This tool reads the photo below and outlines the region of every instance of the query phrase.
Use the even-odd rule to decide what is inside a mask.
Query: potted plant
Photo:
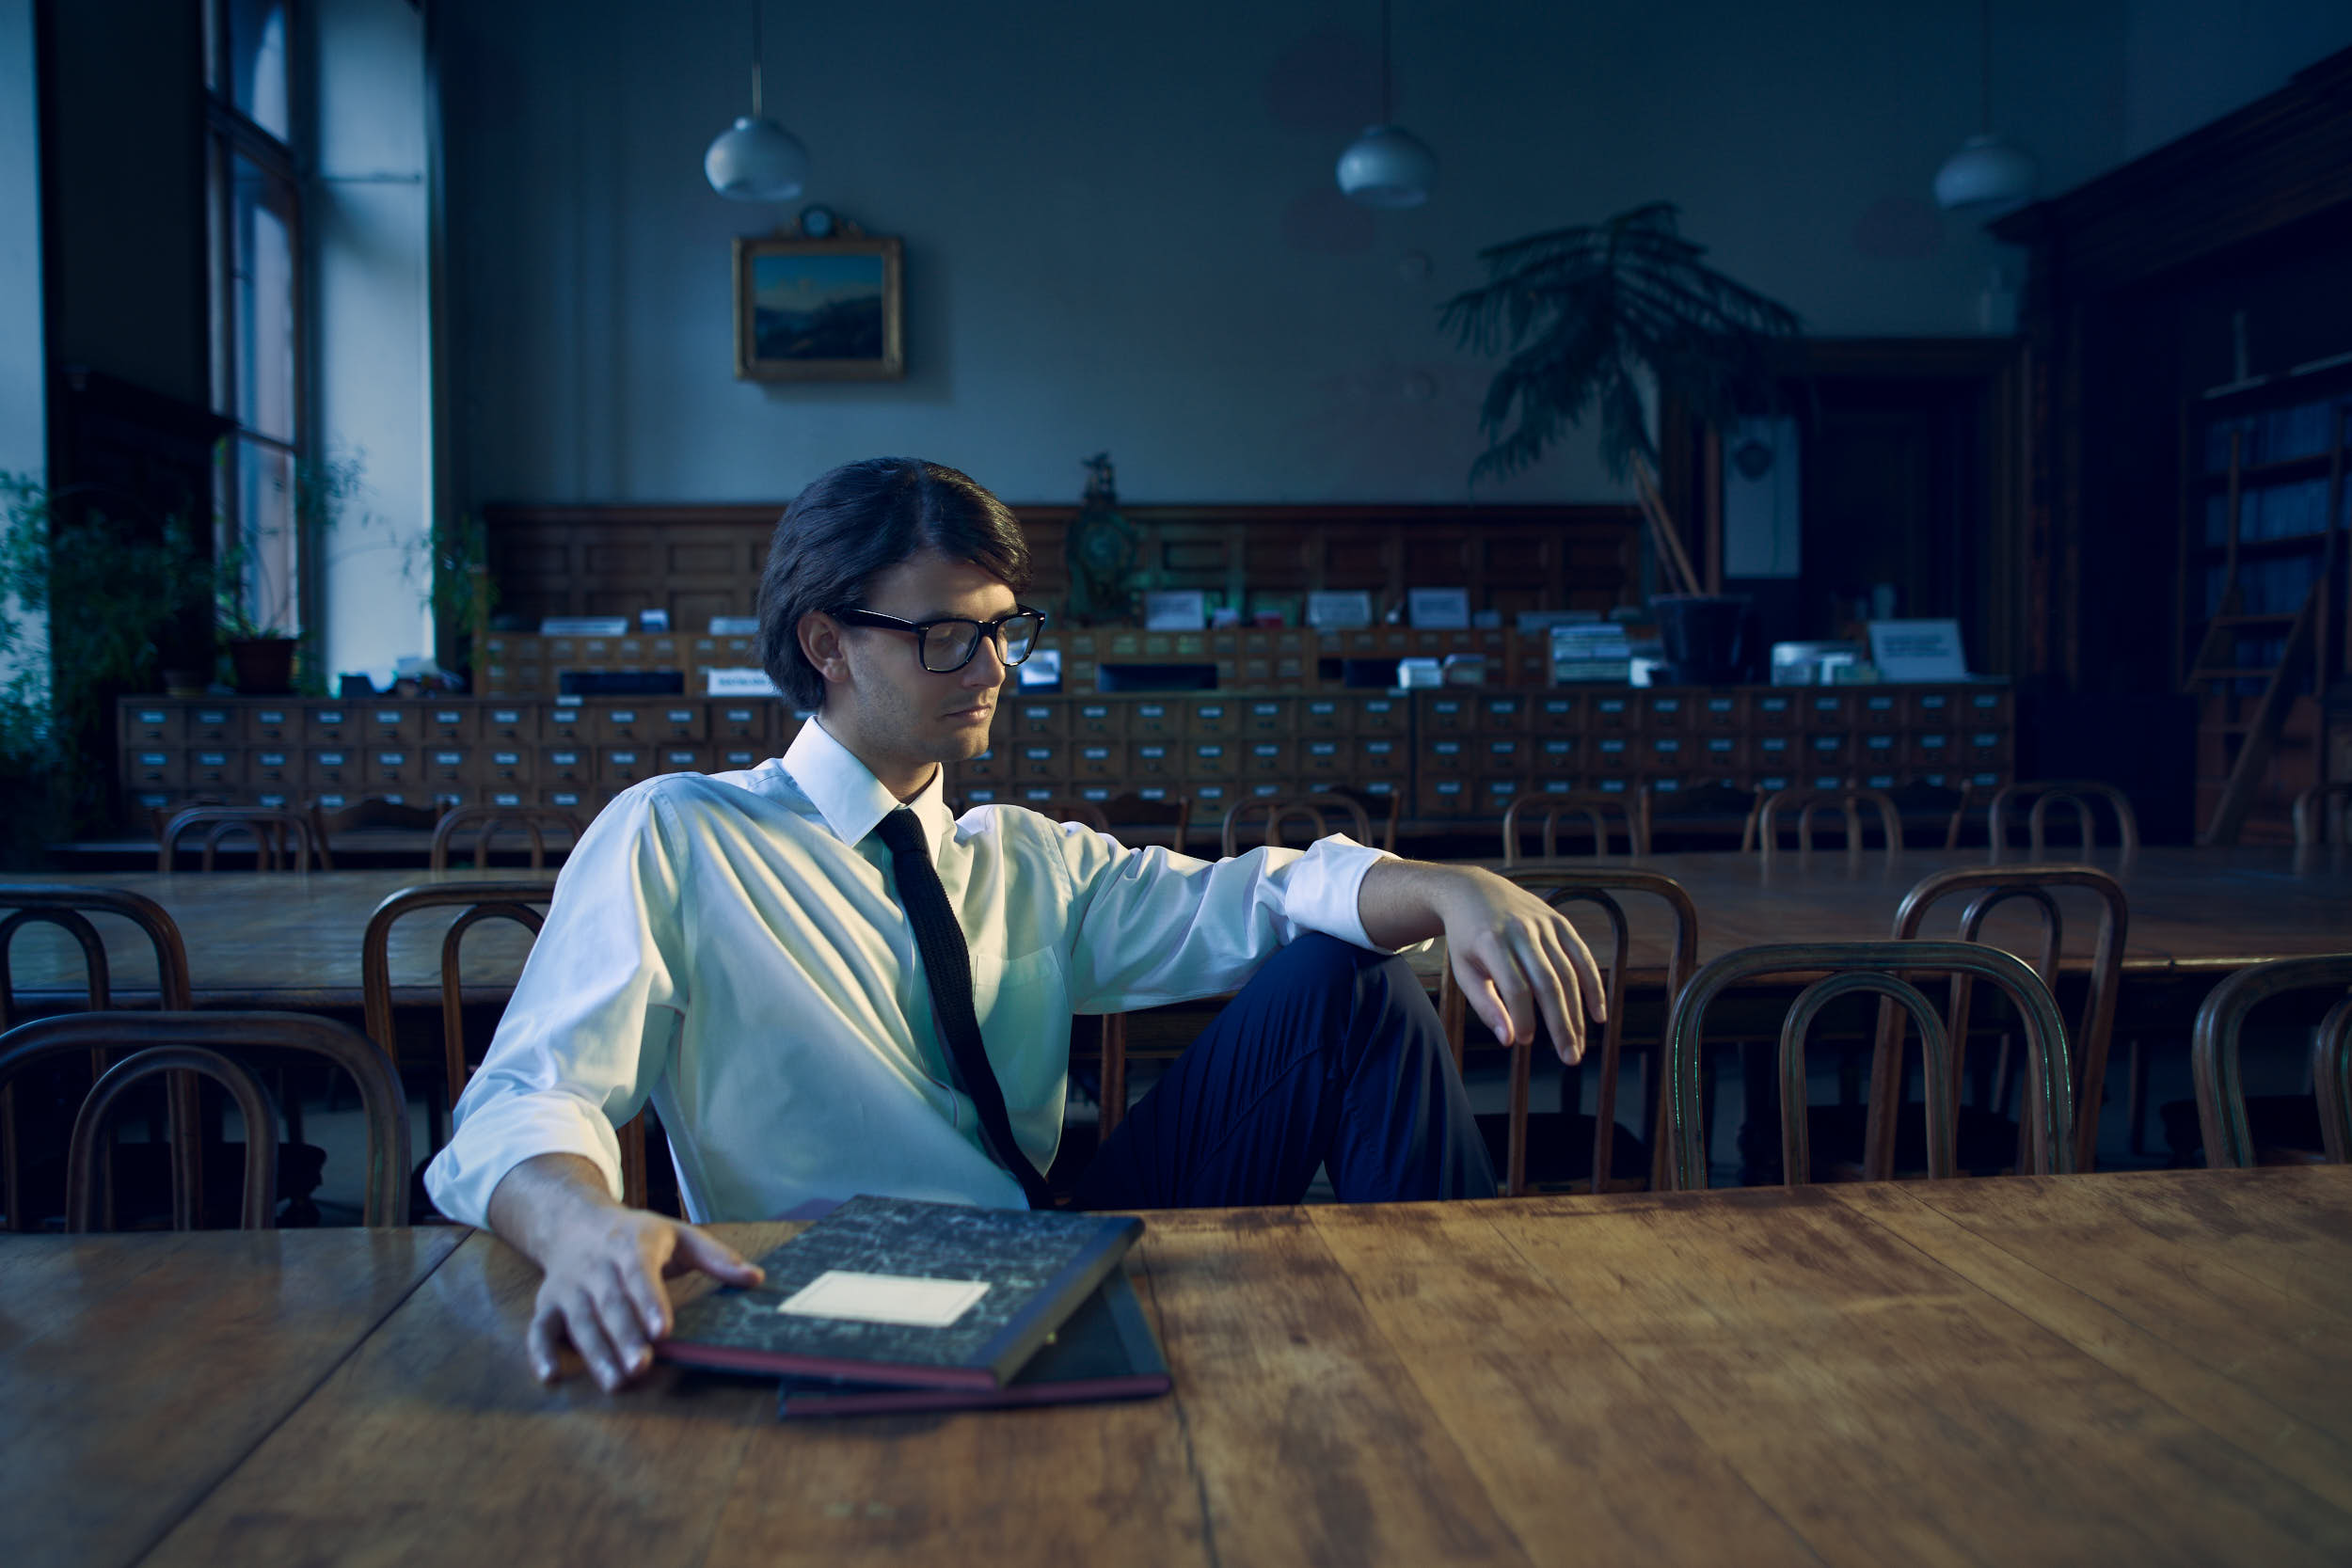
[[[135,499],[91,486],[71,486],[54,495],[23,475],[0,476],[0,834],[12,849],[103,826],[112,815],[114,705],[118,695],[155,689],[163,665],[208,666],[213,656],[206,637],[214,578],[195,527],[184,517],[153,518]]]
[[[428,584],[427,599],[441,644],[449,653],[445,668],[466,670],[470,676],[474,661],[480,658],[497,601],[496,588],[487,568],[486,532],[480,521],[468,513],[453,519],[436,515],[426,544]]]
[[[224,521],[214,565],[215,618],[237,691],[252,695],[288,694],[295,689],[297,652],[311,643],[305,673],[316,684],[315,636],[293,630],[299,620],[299,567],[272,561],[259,524],[250,515],[233,524]],[[361,463],[356,458],[296,463],[294,471],[293,518],[297,543],[294,562],[314,562],[361,483]]]
[[[1489,444],[1471,467],[1471,479],[1507,476],[1534,463],[1566,430],[1596,415],[1599,451],[1612,477],[1631,482],[1664,570],[1683,592],[1653,598],[1670,660],[1698,672],[1729,660],[1747,601],[1706,595],[1660,495],[1658,451],[1645,409],[1643,380],[1709,423],[1771,405],[1801,322],[1793,312],[1704,264],[1705,248],[1678,235],[1676,206],[1659,201],[1624,212],[1600,223],[1549,230],[1482,250],[1489,279],[1446,302],[1441,322],[1463,348],[1483,354],[1508,353],[1484,398],[1479,424]]]

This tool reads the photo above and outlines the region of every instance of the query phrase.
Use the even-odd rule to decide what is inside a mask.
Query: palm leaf
[[[1599,223],[1544,230],[1482,250],[1488,281],[1454,296],[1443,306],[1439,325],[1464,350],[1507,356],[1482,402],[1479,428],[1489,443],[1471,469],[1471,479],[1506,476],[1534,463],[1569,429],[1596,417],[1599,449],[1612,476],[1622,479],[1636,459],[1655,468],[1659,457],[1642,410],[1640,372],[1703,420],[1719,421],[1751,405],[1771,405],[1788,346],[1803,327],[1794,312],[1704,264],[1705,247],[1680,236],[1674,204],[1654,201]]]

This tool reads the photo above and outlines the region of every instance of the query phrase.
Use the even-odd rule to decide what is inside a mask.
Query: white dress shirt
[[[563,867],[549,914],[485,1059],[455,1106],[453,1137],[425,1173],[433,1202],[451,1218],[480,1226],[498,1182],[521,1160],[554,1151],[585,1156],[622,1192],[616,1130],[650,1097],[672,1145],[687,1216],[699,1221],[772,1218],[811,1199],[870,1194],[1021,1208],[1022,1187],[985,1153],[972,1101],[956,1088],[885,848],[870,831],[898,801],[850,751],[811,722],[784,755],[743,772],[667,775],[634,785],[599,813]],[[1019,1145],[1041,1171],[1052,1163],[1063,1119],[1071,1021],[1236,990],[1277,947],[1310,929],[1371,947],[1357,909],[1360,879],[1382,853],[1334,835],[1305,852],[1267,847],[1215,863],[1113,839],[1021,808],[990,804],[952,817],[936,776],[912,802],[969,944],[976,1011]]]

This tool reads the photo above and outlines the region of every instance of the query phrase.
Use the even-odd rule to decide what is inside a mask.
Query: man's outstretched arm
[[[663,1277],[698,1269],[734,1286],[756,1285],[763,1273],[726,1245],[693,1226],[615,1202],[597,1165],[578,1154],[548,1153],[523,1160],[501,1178],[489,1201],[488,1217],[496,1234],[537,1263],[544,1273],[526,1338],[532,1372],[547,1383],[561,1376],[559,1348],[568,1340],[607,1392],[649,1369],[652,1341],[669,1333],[674,1319]]]
[[[1367,937],[1378,947],[1400,947],[1442,934],[1447,940],[1449,962],[1470,1006],[1499,1040],[1514,1045],[1533,1043],[1540,1021],[1564,1062],[1580,1061],[1584,1046],[1583,1014],[1597,1022],[1606,1021],[1604,991],[1595,959],[1565,916],[1528,891],[1482,869],[1384,858],[1365,871],[1359,892],[1359,913]]]

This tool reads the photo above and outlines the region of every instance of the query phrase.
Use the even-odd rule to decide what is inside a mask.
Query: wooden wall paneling
[[[1295,597],[1318,589],[1365,590],[1384,604],[1400,601],[1408,582],[1469,587],[1474,608],[1503,611],[1549,608],[1611,609],[1633,592],[1638,516],[1631,507],[1613,505],[1454,506],[1269,505],[1129,506],[1121,512],[1137,531],[1138,564],[1147,587],[1202,588],[1239,604],[1247,595]],[[769,503],[734,506],[494,506],[485,509],[490,564],[503,610],[530,626],[548,615],[629,614],[645,608],[666,608],[680,634],[699,632],[713,614],[750,615],[779,508]],[[1032,549],[1031,600],[1057,610],[1068,589],[1062,541],[1074,507],[1017,507]]]
[[[2145,583],[2110,584],[2107,562],[2146,546],[2151,504],[2132,465],[2169,476],[2178,426],[2169,408],[2121,427],[2108,423],[2114,411],[2153,390],[2189,397],[2227,376],[2201,372],[2171,388],[2149,388],[2152,364],[2177,373],[2187,370],[2185,310],[2220,287],[2237,289],[2249,314],[2260,314],[2282,260],[2317,261],[2324,275],[2329,255],[2352,255],[2352,49],[2299,71],[2286,87],[2091,182],[1990,224],[1994,237],[2031,250],[2022,327],[2028,343],[2026,417],[2029,492],[2019,674],[2046,677],[2064,687],[2128,689],[2138,681],[2137,639],[2125,649],[2106,646],[2104,618],[2086,610],[2088,582],[2127,603]],[[2312,324],[2293,317],[2259,337],[2257,374],[2347,347],[2312,338]],[[2172,515],[2168,501],[2152,513],[2158,525]]]

